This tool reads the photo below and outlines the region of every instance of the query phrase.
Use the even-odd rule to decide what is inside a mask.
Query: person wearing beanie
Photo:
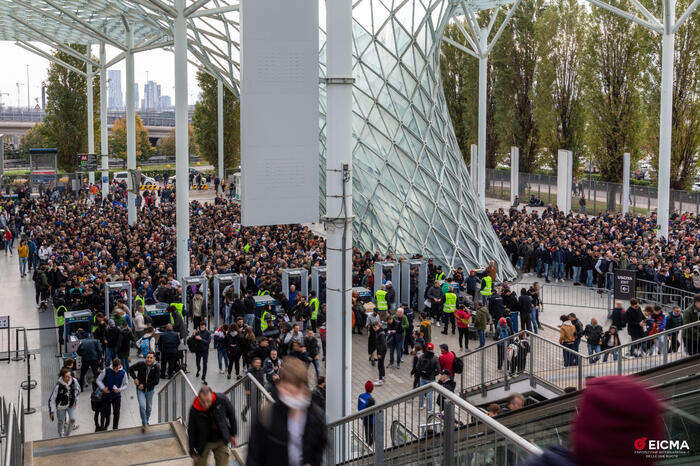
[[[658,439],[663,436],[662,425],[662,404],[656,395],[635,377],[629,376],[606,376],[589,380],[578,405],[578,413],[572,424],[572,431],[570,439],[571,452],[560,446],[556,446],[544,452],[544,454],[525,463],[526,466],[537,466],[550,465],[573,466],[597,465],[602,466],[647,466],[655,464],[655,457],[638,452],[646,449],[646,439]]]
[[[425,350],[416,363],[416,371],[419,377],[419,386],[426,385],[435,381],[435,377],[439,374],[440,370],[439,360],[434,353],[434,346],[432,343],[428,343]],[[428,401],[427,404],[427,409],[430,411],[433,405],[432,400],[432,391],[427,394]],[[421,396],[419,402],[419,407],[423,409],[423,404],[425,396]]]
[[[365,384],[365,392],[360,394],[358,397],[358,411],[370,408],[376,404],[375,400],[371,394],[374,388],[374,384],[371,380],[367,380]],[[374,415],[369,415],[362,418],[363,425],[366,443],[371,447],[373,444],[373,437]]]

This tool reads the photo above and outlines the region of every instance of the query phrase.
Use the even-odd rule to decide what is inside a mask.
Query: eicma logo
[[[642,437],[634,440],[634,446],[636,453],[644,455],[651,458],[661,459],[676,458],[690,452],[690,446],[686,440],[668,440],[664,439],[660,440],[656,439],[649,439],[646,437]]]

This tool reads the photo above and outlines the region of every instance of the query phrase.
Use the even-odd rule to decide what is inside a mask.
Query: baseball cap
[[[430,351],[433,351],[434,349],[434,345],[431,343],[429,343],[426,345],[426,349]]]
[[[367,380],[365,384],[365,391],[369,393],[370,393],[373,391],[374,387],[374,385],[372,381],[371,380]]]

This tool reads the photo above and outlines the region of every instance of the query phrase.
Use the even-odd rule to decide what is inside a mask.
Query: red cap
[[[430,351],[433,351],[434,349],[434,345],[431,343],[429,343],[426,345],[426,349]]]
[[[505,317],[501,317],[499,320],[499,325],[507,325],[507,322]]]
[[[370,393],[373,391],[374,387],[374,385],[372,381],[371,380],[367,380],[365,384],[365,391],[369,393]]]

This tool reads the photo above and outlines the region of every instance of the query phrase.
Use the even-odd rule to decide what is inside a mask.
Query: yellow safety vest
[[[64,315],[67,310],[65,306],[62,305],[55,309],[55,318],[56,326],[60,327],[64,325],[65,323],[65,317]],[[59,310],[60,310],[63,309],[63,311],[59,316]]]
[[[257,292],[257,296],[269,295],[269,291],[265,290],[260,290]]]
[[[311,313],[311,319],[313,320],[317,320],[318,315],[319,307],[320,304],[318,298],[314,298],[309,301],[309,305],[314,307]]]
[[[145,311],[145,302],[144,298],[140,297],[141,296],[136,296],[135,300],[135,304],[141,303],[141,305]]]
[[[489,296],[492,295],[492,281],[491,277],[488,275],[483,278],[483,280],[486,286],[480,290],[480,293],[485,296]]]
[[[249,252],[250,248],[250,244],[248,243],[244,246],[244,250],[247,254]]]
[[[266,331],[268,329],[269,325],[267,322],[267,317],[271,315],[268,311],[264,311],[261,317],[260,328],[262,332]]]
[[[444,280],[444,273],[440,272],[435,275],[435,281],[439,281]]]
[[[457,295],[451,292],[448,292],[445,296],[445,301],[444,305],[443,310],[446,313],[454,313],[456,309],[456,307]]]
[[[184,321],[183,310],[184,307],[182,303],[170,303],[169,305],[173,306],[175,307],[177,311],[183,319]]]
[[[375,295],[377,304],[377,309],[380,311],[384,311],[388,310],[388,304],[386,300],[386,291],[381,289],[376,291]]]

